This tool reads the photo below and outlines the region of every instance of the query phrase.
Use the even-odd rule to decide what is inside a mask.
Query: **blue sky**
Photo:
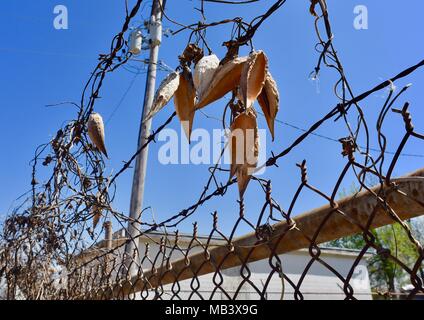
[[[78,101],[85,82],[96,63],[98,54],[108,52],[111,39],[120,29],[124,18],[124,0],[50,1],[17,0],[0,3],[0,26],[3,34],[0,48],[1,64],[0,101],[2,111],[0,173],[0,215],[6,215],[16,198],[29,189],[31,169],[29,163],[37,146],[50,140],[60,126],[76,116],[73,106],[47,107],[45,105],[68,101]],[[424,4],[421,0],[397,1],[357,0],[327,0],[335,38],[334,42],[345,68],[346,73],[356,95],[423,59],[422,15]],[[326,114],[338,102],[331,90],[336,78],[334,71],[322,69],[318,83],[307,78],[316,64],[318,55],[314,50],[316,40],[313,24],[314,20],[308,12],[309,1],[287,0],[286,4],[261,26],[254,39],[254,48],[264,50],[268,55],[271,71],[278,84],[282,96],[278,119],[305,128]],[[106,163],[108,172],[116,172],[135,150],[145,84],[145,74],[135,75],[127,70],[122,69],[108,76],[95,109],[107,120],[106,130],[108,150],[111,160]],[[290,154],[279,161],[279,168],[269,168],[263,177],[272,179],[274,196],[286,210],[299,183],[299,169],[294,165],[304,159],[308,161],[310,183],[329,193],[346,161],[341,155],[341,145],[312,135]],[[145,201],[144,206],[153,206],[155,217],[159,221],[192,204],[199,195],[208,176],[206,165],[163,165],[158,162],[157,155],[161,144],[157,143],[150,148]],[[217,209],[224,228],[228,228],[238,217],[237,190],[232,187],[223,198],[219,197],[203,207],[181,228],[188,230],[194,220],[200,221],[200,230],[208,230],[211,222],[210,213]],[[410,101],[414,123],[417,129],[424,133],[424,70],[420,70],[395,84],[398,89],[409,83],[413,85],[395,107],[401,107],[405,101]],[[247,21],[265,11],[274,2],[265,0],[250,5],[238,6],[206,4],[207,22],[241,16]],[[178,65],[177,58],[187,44],[188,34],[183,32],[174,37],[164,39],[159,58],[174,69]],[[179,0],[168,0],[168,14],[172,19],[185,23],[197,22],[200,16],[194,8],[199,1]],[[277,124],[275,142],[267,141],[267,153],[279,152],[289,145],[301,132],[285,125]],[[128,172],[119,179],[115,208],[123,212],[128,212],[131,187],[132,172]],[[380,91],[361,104],[372,130],[387,91]],[[399,116],[390,115],[384,128],[389,141],[388,149],[395,151],[404,127]],[[251,184],[246,193],[246,215],[255,218],[264,200],[257,184]],[[229,39],[231,30],[226,27],[218,27],[208,32],[209,45],[221,59],[224,53],[221,43]],[[69,30],[57,30],[53,28],[53,8],[59,4],[67,5],[69,15]],[[369,15],[369,30],[357,30],[353,27],[354,7],[359,4],[367,5]],[[423,157],[401,157],[394,174],[402,174],[424,166]],[[344,124],[330,121],[317,132],[337,139],[348,135]],[[295,208],[296,214],[323,204],[321,199],[306,192]],[[210,130],[221,127],[219,123],[197,113],[193,127]],[[423,142],[410,140],[403,153],[424,154]],[[156,116],[152,128],[159,126],[173,111],[172,102]],[[224,99],[204,109],[209,115],[220,115],[225,104]],[[149,1],[136,20],[140,24],[149,14]],[[348,189],[353,180],[350,175],[343,185]],[[166,20],[164,26],[176,30],[175,26]],[[373,132],[371,146],[377,146],[376,136]],[[266,127],[264,119],[260,117],[259,126]],[[131,66],[144,67],[141,63],[131,62]],[[178,122],[174,121],[170,127],[178,129]],[[160,80],[167,74],[162,72],[158,74]],[[143,53],[140,58],[148,57]]]

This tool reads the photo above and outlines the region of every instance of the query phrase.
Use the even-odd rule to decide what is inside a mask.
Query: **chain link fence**
[[[209,235],[199,235],[194,215],[203,204],[218,197],[225,201],[226,191],[237,184],[237,178],[223,179],[220,174],[229,170],[217,164],[210,168],[206,185],[200,188],[199,196],[191,205],[168,216],[165,220],[152,223],[129,219],[126,214],[114,210],[112,206],[119,176],[130,168],[137,156],[175,118],[175,112],[149,136],[146,143],[112,176],[105,176],[105,164],[101,156],[90,143],[86,133],[86,124],[100,93],[105,77],[127,63],[131,57],[125,40],[131,21],[138,13],[143,1],[138,0],[133,8],[128,8],[122,29],[113,39],[110,53],[102,55],[84,89],[76,118],[60,129],[51,141],[40,146],[35,153],[30,195],[4,221],[0,241],[0,286],[3,299],[240,299],[305,299],[305,280],[317,264],[340,282],[340,294],[347,299],[357,299],[358,288],[353,278],[357,266],[372,253],[384,262],[390,261],[408,280],[411,286],[405,297],[412,300],[424,293],[422,240],[412,228],[409,220],[424,214],[424,173],[422,169],[402,177],[392,177],[393,172],[406,144],[412,139],[423,142],[424,135],[414,128],[408,102],[401,101],[409,85],[395,93],[393,83],[409,75],[424,65],[422,61],[359,95],[353,95],[332,41],[333,37],[326,1],[312,1],[310,10],[314,17],[318,42],[316,47],[319,56],[314,75],[318,74],[321,67],[329,67],[341,77],[334,87],[339,102],[286,148],[268,158],[264,166],[278,166],[278,161],[299,146],[323,124],[333,120],[343,122],[351,134],[347,137],[333,137],[338,140],[346,163],[329,195],[309,181],[306,161],[299,163],[299,186],[286,210],[278,201],[272,190],[272,181],[253,176],[251,186],[263,194],[263,205],[253,219],[245,215],[244,199],[239,200],[238,216],[229,232],[220,228],[220,213],[216,212],[211,216]],[[228,43],[228,56],[235,56],[240,46],[251,43],[256,32],[267,18],[282,8],[285,1],[277,1],[264,13],[248,24],[239,18],[207,24],[182,25],[175,33],[187,31],[201,42],[206,29],[232,23],[236,31]],[[324,254],[328,242],[358,234],[362,242],[345,272],[340,272]],[[379,240],[374,229],[395,224],[405,236],[401,240],[412,247],[411,255],[403,257]],[[361,102],[374,93],[388,88],[387,98],[381,106],[377,122],[370,126],[362,111]],[[399,134],[402,138],[396,151],[388,159],[383,125],[389,115],[399,116]],[[307,262],[296,277],[286,272],[287,254],[300,250],[307,255]],[[294,205],[307,200],[311,192],[323,200],[327,205],[294,217]],[[354,172],[359,189],[354,195],[340,199],[336,198],[349,172]],[[371,156],[369,140],[372,126],[380,144],[376,156]],[[194,222],[192,233],[180,233],[178,228],[184,220]],[[129,222],[140,231],[137,236],[128,238],[126,228]],[[254,268],[260,262],[264,271],[260,282],[256,277]],[[125,252],[125,246],[132,241],[136,249],[130,257]],[[93,219],[102,221],[101,230],[96,232],[92,226]],[[49,172],[47,178],[39,178],[40,167]],[[349,122],[347,114],[356,116],[356,123]],[[371,187],[366,181],[371,177],[376,183]],[[365,148],[357,142],[365,140]],[[250,233],[240,236],[248,228]],[[400,102],[403,107],[395,108]]]

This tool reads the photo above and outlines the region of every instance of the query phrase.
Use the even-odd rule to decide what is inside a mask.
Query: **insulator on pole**
[[[135,55],[141,54],[140,53],[142,49],[142,45],[143,39],[142,32],[140,29],[136,29],[132,31],[130,35],[129,48],[129,52]]]
[[[161,44],[162,38],[162,24],[161,20],[156,20],[154,16],[153,16],[150,23],[150,27],[149,30],[150,34],[151,46],[157,46]]]

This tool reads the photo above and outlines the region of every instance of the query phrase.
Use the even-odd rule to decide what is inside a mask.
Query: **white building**
[[[200,276],[196,279],[179,280],[177,284],[170,284],[164,285],[162,299],[199,299],[201,294],[202,299],[223,299],[234,298],[237,291],[236,299],[251,299],[256,300],[260,298],[255,287],[261,292],[270,277],[266,292],[266,299],[280,299],[291,300],[296,299],[293,286],[297,286],[304,270],[312,259],[307,248],[278,256],[280,257],[284,274],[289,278],[293,285],[286,280],[282,281],[279,274],[271,269],[268,259],[254,262],[248,264],[249,271],[244,270],[245,276],[250,270],[250,275],[247,282],[241,275],[241,268],[237,267],[221,270],[218,274],[211,273]],[[318,261],[314,261],[307,272],[298,291],[303,295],[296,298],[311,299],[346,299],[342,280]],[[160,252],[160,241],[166,236],[162,233],[155,232],[139,238],[140,251],[142,260],[146,245],[148,243],[150,260],[145,259],[142,265],[144,271],[151,270],[153,260],[157,269],[164,265],[163,258],[155,259],[155,257],[168,257],[175,239],[174,235],[166,235],[168,247]],[[339,273],[343,278],[347,276],[358,255],[359,251],[334,248],[321,248],[320,258]],[[360,260],[349,283],[354,291],[354,298],[368,300],[372,299],[369,277],[365,259],[371,255],[367,254]],[[184,250],[192,240],[192,235],[180,235],[178,242],[180,248]],[[122,243],[125,239],[121,230],[113,235],[115,245]],[[222,239],[214,238],[210,243],[209,248],[226,244]],[[170,259],[171,263],[184,257],[181,252],[173,251]],[[204,251],[200,245],[190,250],[190,255]],[[203,244],[207,242],[207,237],[198,236],[197,239]],[[147,299],[154,298],[154,290],[148,293]],[[102,247],[106,244],[102,242],[98,247]],[[249,284],[249,280],[253,285]]]

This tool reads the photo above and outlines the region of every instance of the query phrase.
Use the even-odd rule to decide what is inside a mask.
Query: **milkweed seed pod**
[[[257,165],[259,152],[259,137],[256,116],[252,108],[246,112],[242,113],[235,118],[230,128],[231,132],[230,151],[231,158],[230,177],[237,176],[238,187],[240,198],[242,198],[253,173]]]
[[[150,111],[145,118],[144,122],[145,121],[149,120],[167,104],[173,96],[175,92],[178,88],[180,79],[179,73],[173,72],[168,75],[161,83],[155,95],[153,103]]]
[[[175,93],[174,97],[174,101],[175,109],[180,121],[183,125],[187,138],[190,142],[190,137],[192,128],[195,111],[195,104],[196,94],[193,82],[192,74],[188,68],[185,68],[180,75],[179,86]]]
[[[216,71],[211,82],[210,83],[199,101],[196,105],[196,109],[201,108],[219,99],[229,92],[235,89],[239,85],[240,79],[241,74],[244,63],[247,61],[247,57],[238,57],[219,66]]]
[[[265,55],[263,51],[255,51],[250,54],[247,61],[244,65],[242,70],[240,82],[240,89],[244,104],[247,109],[251,107],[261,92],[265,82],[268,65],[267,57]]]
[[[271,131],[272,140],[274,140],[274,127],[275,119],[279,109],[279,94],[276,82],[275,81],[269,71],[267,71],[265,83],[261,92],[257,99],[260,106],[265,116],[270,133]]]
[[[93,229],[95,229],[99,221],[102,216],[102,210],[97,205],[93,205],[91,209],[93,216]]]
[[[97,149],[101,152],[108,158],[108,156],[105,145],[105,140],[104,125],[103,120],[100,114],[94,112],[90,114],[89,119],[87,124],[88,134],[91,140]]]
[[[212,54],[213,55],[204,56],[195,66],[193,78],[194,86],[197,92],[199,100],[200,99],[210,83],[211,82],[216,71],[219,66],[219,60],[216,55]]]

